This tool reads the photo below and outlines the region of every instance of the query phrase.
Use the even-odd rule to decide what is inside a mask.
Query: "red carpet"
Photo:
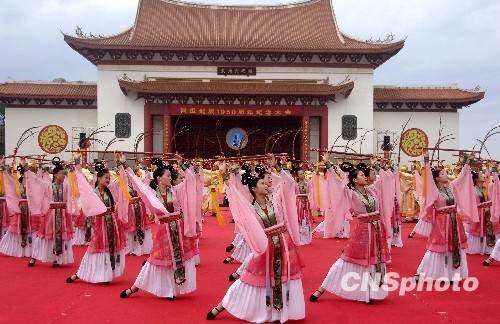
[[[178,296],[175,301],[169,301],[142,291],[125,300],[119,298],[119,292],[133,284],[145,257],[127,256],[125,274],[108,285],[87,283],[80,281],[70,284],[65,284],[65,278],[75,273],[86,247],[74,247],[76,264],[53,269],[49,265],[38,262],[34,268],[27,268],[28,260],[0,255],[0,322],[6,323],[17,322],[23,323],[32,322],[48,323],[53,322],[84,323],[94,322],[131,323],[198,323],[205,322],[205,315],[221,300],[230,284],[228,280],[229,274],[237,268],[238,264],[225,265],[221,262],[228,254],[224,249],[233,239],[233,223],[220,228],[215,217],[206,216],[204,224],[204,230],[200,245],[201,265],[197,267],[198,288],[194,293]],[[396,292],[391,292],[388,298],[373,305],[346,300],[326,292],[317,303],[306,302],[306,318],[303,322],[313,323],[328,322],[357,323],[367,321],[371,323],[421,322],[434,323],[498,323],[500,319],[498,310],[500,269],[500,262],[495,262],[489,267],[482,267],[483,256],[468,256],[469,274],[479,279],[479,288],[473,292],[454,292],[450,290],[443,292],[411,292],[402,297]],[[346,239],[323,239],[317,234],[311,245],[299,248],[306,265],[303,281],[306,300],[322,282],[332,264],[339,256],[346,243]],[[417,235],[412,239],[406,238],[415,224],[403,224],[404,248],[393,248],[392,264],[388,266],[388,271],[394,271],[405,277],[412,277],[425,251],[426,239]],[[242,322],[224,311],[216,318],[218,322]]]

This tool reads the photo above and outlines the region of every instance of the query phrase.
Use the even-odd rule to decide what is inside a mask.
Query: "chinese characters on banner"
[[[226,76],[231,75],[238,75],[255,76],[256,74],[256,67],[218,67],[217,70],[217,75],[222,75]]]
[[[198,115],[217,116],[240,117],[277,117],[298,116],[302,115],[302,106],[293,106],[267,107],[263,106],[249,107],[216,106],[207,106],[171,104],[169,108],[171,115]]]

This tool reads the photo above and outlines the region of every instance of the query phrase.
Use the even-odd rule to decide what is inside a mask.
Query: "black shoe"
[[[407,237],[411,239],[412,238],[414,234],[409,233],[411,234],[407,235],[409,236]]]
[[[366,303],[370,305],[376,304],[375,303],[373,299],[369,299],[369,302]]]
[[[78,279],[78,276],[74,275],[75,277],[75,279],[72,279],[72,276],[71,276],[67,278],[66,279],[66,283],[72,283]]]
[[[29,264],[28,262],[28,267],[34,267],[35,265],[36,260],[32,259],[33,260],[30,260]]]
[[[120,298],[127,298],[131,296],[133,294],[139,291],[138,287],[136,291],[132,291],[132,289],[131,288],[127,288],[127,289],[121,292],[120,294]],[[127,291],[130,290],[130,294],[127,294]]]
[[[311,302],[315,302],[321,297],[324,292],[324,291],[322,292],[318,290],[317,290],[310,296],[309,301]],[[321,294],[318,296],[313,295],[317,292],[318,292]]]
[[[130,295],[128,294],[127,293],[128,290],[132,291],[130,290],[132,289],[128,288],[126,289],[120,293],[120,298],[128,298],[132,293],[131,291]]]
[[[175,296],[171,297],[166,297],[166,299],[170,301],[174,301],[175,300]]]
[[[53,263],[52,266],[52,268],[59,268],[60,265],[57,263]]]
[[[228,264],[232,262],[234,259],[235,258],[229,257],[223,260],[224,265],[225,264]]]
[[[490,264],[493,260],[489,258],[484,261],[483,262],[483,266],[489,266]]]
[[[234,245],[232,243],[226,247],[226,252],[230,252],[234,249]]]
[[[101,283],[107,285],[111,282],[108,281],[104,282]]]
[[[145,260],[142,262],[142,266],[144,266],[146,264],[147,260]]]
[[[219,311],[218,306],[217,306],[209,312],[206,317],[207,320],[215,320],[215,319],[224,309],[223,307],[221,311],[220,309]],[[215,314],[212,312],[216,311],[217,313]]]
[[[233,218],[230,222],[229,220],[229,223],[235,223],[235,220]]]
[[[239,277],[240,276],[236,273],[233,273],[229,275],[229,281],[232,282],[236,281]],[[236,276],[233,275],[237,274],[236,275]]]

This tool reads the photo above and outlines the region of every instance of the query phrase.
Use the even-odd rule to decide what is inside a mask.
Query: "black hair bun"
[[[165,165],[164,164],[161,160],[160,158],[156,157],[154,157],[151,162],[151,164],[159,168],[161,168]]]
[[[100,172],[106,170],[106,169],[105,165],[101,162],[97,162],[94,167],[97,172]]]
[[[341,164],[340,169],[344,172],[350,172],[354,170],[355,169],[353,164],[349,162],[346,161]]]
[[[261,174],[265,173],[265,170],[262,166],[258,165],[257,165],[254,170],[257,174],[261,175]]]
[[[361,162],[359,163],[358,163],[356,167],[357,169],[365,172],[369,170],[369,168],[365,163]]]
[[[246,163],[242,165],[241,168],[241,169],[245,171],[249,171],[250,170],[248,165]]]
[[[253,178],[256,178],[249,172],[245,172],[242,176],[241,175],[242,179],[241,181],[243,185],[248,185]]]
[[[53,157],[52,160],[52,164],[56,167],[61,167],[61,162],[60,158],[56,156],[57,157]]]

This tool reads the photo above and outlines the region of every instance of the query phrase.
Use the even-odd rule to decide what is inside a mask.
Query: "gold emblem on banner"
[[[57,125],[50,125],[43,128],[39,133],[38,138],[38,142],[41,149],[45,152],[51,154],[57,154],[63,151],[67,147],[68,141],[68,136],[65,130],[61,127]]]
[[[407,130],[402,134],[400,142],[401,147],[403,152],[407,155],[412,157],[416,157],[422,154],[422,147],[428,147],[429,140],[427,134],[422,130],[417,128],[413,128]]]

